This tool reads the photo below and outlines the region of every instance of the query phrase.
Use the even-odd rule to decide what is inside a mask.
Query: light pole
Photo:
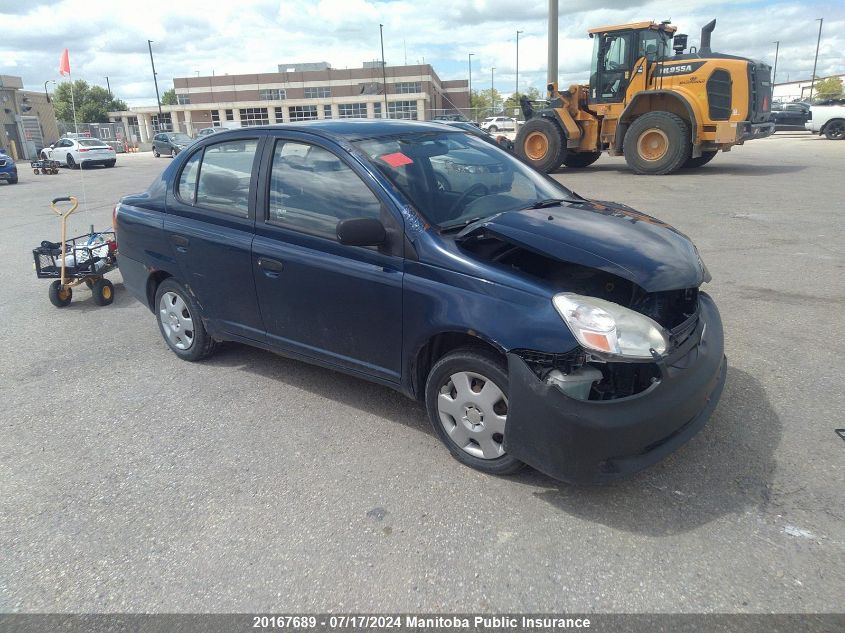
[[[813,71],[811,79],[810,96],[810,102],[812,102],[814,86],[816,76],[817,62],[821,35],[823,23],[823,18],[815,20],[820,22],[816,49],[814,63]]]
[[[516,30],[516,70],[515,93],[515,98],[519,93],[518,77],[519,73],[519,35],[525,31],[520,30]]]
[[[105,77],[107,84],[107,89],[109,94],[109,98],[113,100],[113,96],[110,87],[109,78],[110,77],[106,76]]]
[[[148,40],[148,45],[150,56],[153,75],[157,98],[158,109],[159,113],[158,122],[158,127],[161,128],[163,121],[163,116],[160,97],[159,90],[157,83],[157,78],[154,63],[153,55],[151,47],[152,40]],[[160,129],[155,131],[161,131]]]
[[[547,84],[557,83],[558,77],[558,0],[549,0],[547,47],[548,51],[547,72]]]
[[[387,94],[386,77],[386,72],[384,52],[383,39],[383,24],[379,24],[380,30],[380,35],[382,63],[383,85],[384,102],[384,106],[385,110],[383,114],[383,118],[389,118]]]
[[[494,75],[495,67],[491,67],[491,116],[495,116],[495,98],[494,79]]]
[[[471,118],[477,118],[473,117],[472,100],[472,69],[471,58],[475,55],[472,53],[468,53],[468,61],[469,91],[469,109]]]
[[[778,58],[779,48],[779,41],[775,41],[776,47],[776,51],[773,71],[772,84],[773,89],[776,82],[776,75]]]

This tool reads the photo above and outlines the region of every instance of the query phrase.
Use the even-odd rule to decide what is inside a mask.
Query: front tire
[[[489,351],[471,349],[459,349],[440,359],[431,369],[426,383],[425,396],[428,415],[435,432],[456,459],[466,465],[489,474],[506,475],[519,471],[525,464],[504,452],[503,444],[506,426],[508,378],[504,362]]]
[[[716,151],[710,151],[708,152],[703,152],[701,156],[695,158],[689,157],[684,163],[682,167],[685,169],[696,168],[703,166],[710,162],[718,152]]]
[[[155,158],[159,158],[160,157],[160,153],[154,149],[153,150],[153,154]]]
[[[691,152],[690,132],[687,123],[679,116],[669,112],[658,111],[645,114],[635,119],[625,134],[623,151],[627,163],[637,174],[652,175],[665,175],[678,170],[686,162]]]
[[[110,305],[114,299],[114,288],[112,283],[108,279],[100,278],[93,282],[91,289],[95,303],[100,306]]]
[[[842,140],[845,136],[845,120],[838,119],[829,122],[825,127],[825,137],[830,140]]]
[[[72,299],[72,289],[69,287],[62,288],[61,280],[57,279],[50,284],[49,291],[49,298],[51,303],[58,308],[63,308],[70,304]]]
[[[17,175],[13,175],[8,181],[10,185],[13,185],[18,183],[18,177]]]
[[[547,174],[556,170],[564,161],[567,156],[563,132],[555,122],[545,117],[538,117],[528,121],[522,126],[517,134],[514,146],[517,156],[532,167]]]
[[[155,308],[160,331],[166,343],[175,354],[182,359],[191,362],[199,361],[211,355],[214,350],[215,342],[208,333],[201,318],[199,306],[191,293],[173,279],[166,279],[158,287],[155,298]]]
[[[171,150],[170,154],[171,158],[176,158],[176,157],[178,153],[176,149],[171,149]]]

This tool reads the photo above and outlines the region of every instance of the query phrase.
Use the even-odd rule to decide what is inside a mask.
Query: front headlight
[[[553,298],[553,304],[580,344],[587,349],[632,358],[653,359],[651,350],[661,355],[665,353],[668,347],[668,342],[663,328],[653,320],[639,313],[614,303],[594,297],[583,296],[571,293],[560,293]]]

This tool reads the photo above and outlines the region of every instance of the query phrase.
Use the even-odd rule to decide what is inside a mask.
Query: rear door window
[[[195,205],[240,217],[249,217],[249,190],[258,142],[257,138],[226,141],[206,146],[201,163],[197,180]],[[187,164],[180,177],[180,192],[183,177],[188,188],[190,184],[191,175],[184,172],[190,168]],[[186,202],[191,198],[183,198]]]

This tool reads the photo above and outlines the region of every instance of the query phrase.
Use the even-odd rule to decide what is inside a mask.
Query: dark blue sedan
[[[487,141],[440,124],[371,120],[336,120],[234,130],[212,135],[183,151],[145,193],[123,197],[116,209],[120,267],[127,288],[155,314],[165,343],[183,360],[198,361],[212,353],[217,342],[227,340],[249,344],[384,384],[425,402],[434,431],[459,461],[489,473],[513,473],[525,464],[565,481],[603,481],[639,470],[679,447],[703,426],[719,399],[726,373],[721,320],[713,300],[699,288],[710,277],[691,240],[663,222],[619,204],[586,200]]]

